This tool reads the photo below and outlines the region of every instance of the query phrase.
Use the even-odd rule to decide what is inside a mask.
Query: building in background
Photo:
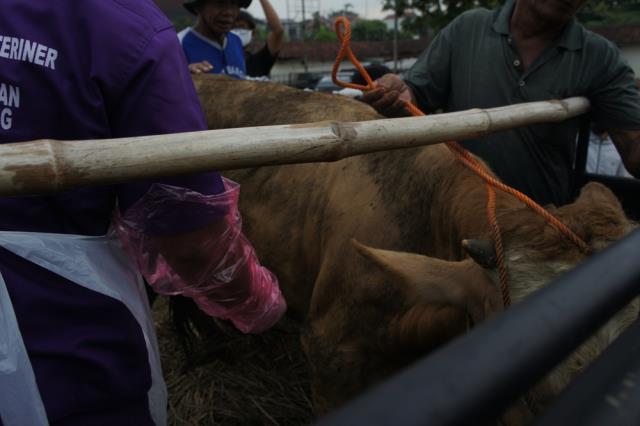
[[[285,83],[303,87],[302,83],[295,83],[299,75],[303,75],[308,81],[319,80],[321,76],[330,73],[338,48],[338,43],[333,33],[333,23],[336,17],[345,12],[350,19],[354,33],[359,21],[362,23],[376,21],[362,19],[352,10],[337,11],[325,16],[319,13],[317,3],[311,3],[305,13],[305,19],[282,19],[287,39],[272,72],[272,79]],[[637,76],[640,76],[640,23],[590,28],[616,44]],[[376,41],[352,41],[353,50],[361,61],[369,63],[375,62],[392,65],[393,51],[391,37]],[[423,35],[417,39],[403,39],[398,41],[398,69],[402,72],[412,65],[416,58],[428,45],[430,38]],[[182,6],[181,0],[154,0],[173,23],[177,30],[193,24],[193,18]],[[390,14],[380,21],[388,31],[393,28],[394,15]],[[400,23],[415,16],[414,12],[408,11],[399,18]],[[345,62],[344,67],[347,71],[354,68]],[[258,22],[259,33],[261,25],[264,32],[264,23]],[[302,16],[296,8],[296,15]]]

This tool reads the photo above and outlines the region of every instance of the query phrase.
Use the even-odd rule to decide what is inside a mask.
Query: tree
[[[640,22],[640,0],[593,0],[585,3],[579,11],[577,15],[579,20],[584,24],[588,26],[612,26],[636,23]]]
[[[384,0],[384,9],[394,11],[398,16],[402,16],[405,10],[415,10],[419,15],[408,20],[402,26],[407,30],[420,34],[424,34],[427,28],[437,31],[446,25],[457,16],[467,10],[478,7],[495,8],[505,2],[501,0],[458,0],[454,1],[444,0]],[[585,2],[577,15],[579,20],[588,25],[617,25],[640,22],[640,0],[590,0]]]
[[[328,28],[324,25],[321,25],[318,30],[312,38],[316,41],[336,41],[338,40],[337,36],[333,30]]]
[[[406,10],[412,9],[417,11],[421,14],[412,19],[413,26],[417,28],[423,28],[427,27],[437,30],[445,26],[458,15],[467,10],[478,7],[492,8],[502,3],[500,0],[459,0],[455,1],[441,0],[385,0],[384,7],[385,10],[393,10],[398,16],[402,16]]]
[[[381,41],[389,38],[389,32],[384,22],[379,20],[364,20],[360,19],[352,27],[352,32],[351,39],[355,41]]]
[[[416,14],[411,15],[413,16],[406,17],[406,15],[402,21],[401,28],[401,34],[419,35],[420,36],[427,35],[429,31],[429,27],[424,18]]]

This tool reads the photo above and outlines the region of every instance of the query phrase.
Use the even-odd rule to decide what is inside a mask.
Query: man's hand
[[[192,63],[188,65],[189,71],[193,74],[207,73],[213,70],[213,66],[207,61],[205,59],[205,61],[194,63]]]
[[[416,102],[411,90],[397,74],[386,74],[375,81],[376,88],[375,89],[365,93],[361,96],[360,100],[370,105],[380,113],[388,117],[398,117],[410,115],[405,106],[405,102]]]

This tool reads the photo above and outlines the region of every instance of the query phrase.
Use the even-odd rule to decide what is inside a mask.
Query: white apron
[[[15,254],[82,286],[120,301],[128,308],[140,325],[144,335],[152,378],[152,385],[148,393],[150,411],[155,424],[159,426],[166,426],[166,413],[167,393],[162,374],[156,337],[143,280],[123,251],[116,237],[111,235],[96,237],[75,235],[1,231],[0,236],[0,246]],[[4,281],[0,274],[0,396],[0,417],[5,426],[48,426],[47,417]]]

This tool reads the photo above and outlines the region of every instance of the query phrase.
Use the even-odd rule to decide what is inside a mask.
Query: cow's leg
[[[395,372],[466,331],[468,324],[468,315],[462,310],[454,307],[421,305],[411,307],[400,315],[371,324],[367,334],[358,334],[351,325],[362,311],[354,307],[344,310],[337,315],[332,315],[332,324],[327,328],[328,322],[321,319],[311,324],[302,337],[302,344],[311,366],[312,378],[312,393],[314,409],[318,416],[338,407],[354,397],[372,385],[386,378]]]
[[[343,404],[364,388],[359,376],[364,367],[363,350],[360,346],[364,343],[362,335],[359,339],[352,339],[354,324],[358,321],[357,314],[350,312],[345,303],[348,294],[340,294],[344,289],[344,277],[337,273],[333,265],[329,262],[321,267],[315,283],[306,325],[301,337],[301,343],[311,369],[311,395],[315,414],[320,416]]]

